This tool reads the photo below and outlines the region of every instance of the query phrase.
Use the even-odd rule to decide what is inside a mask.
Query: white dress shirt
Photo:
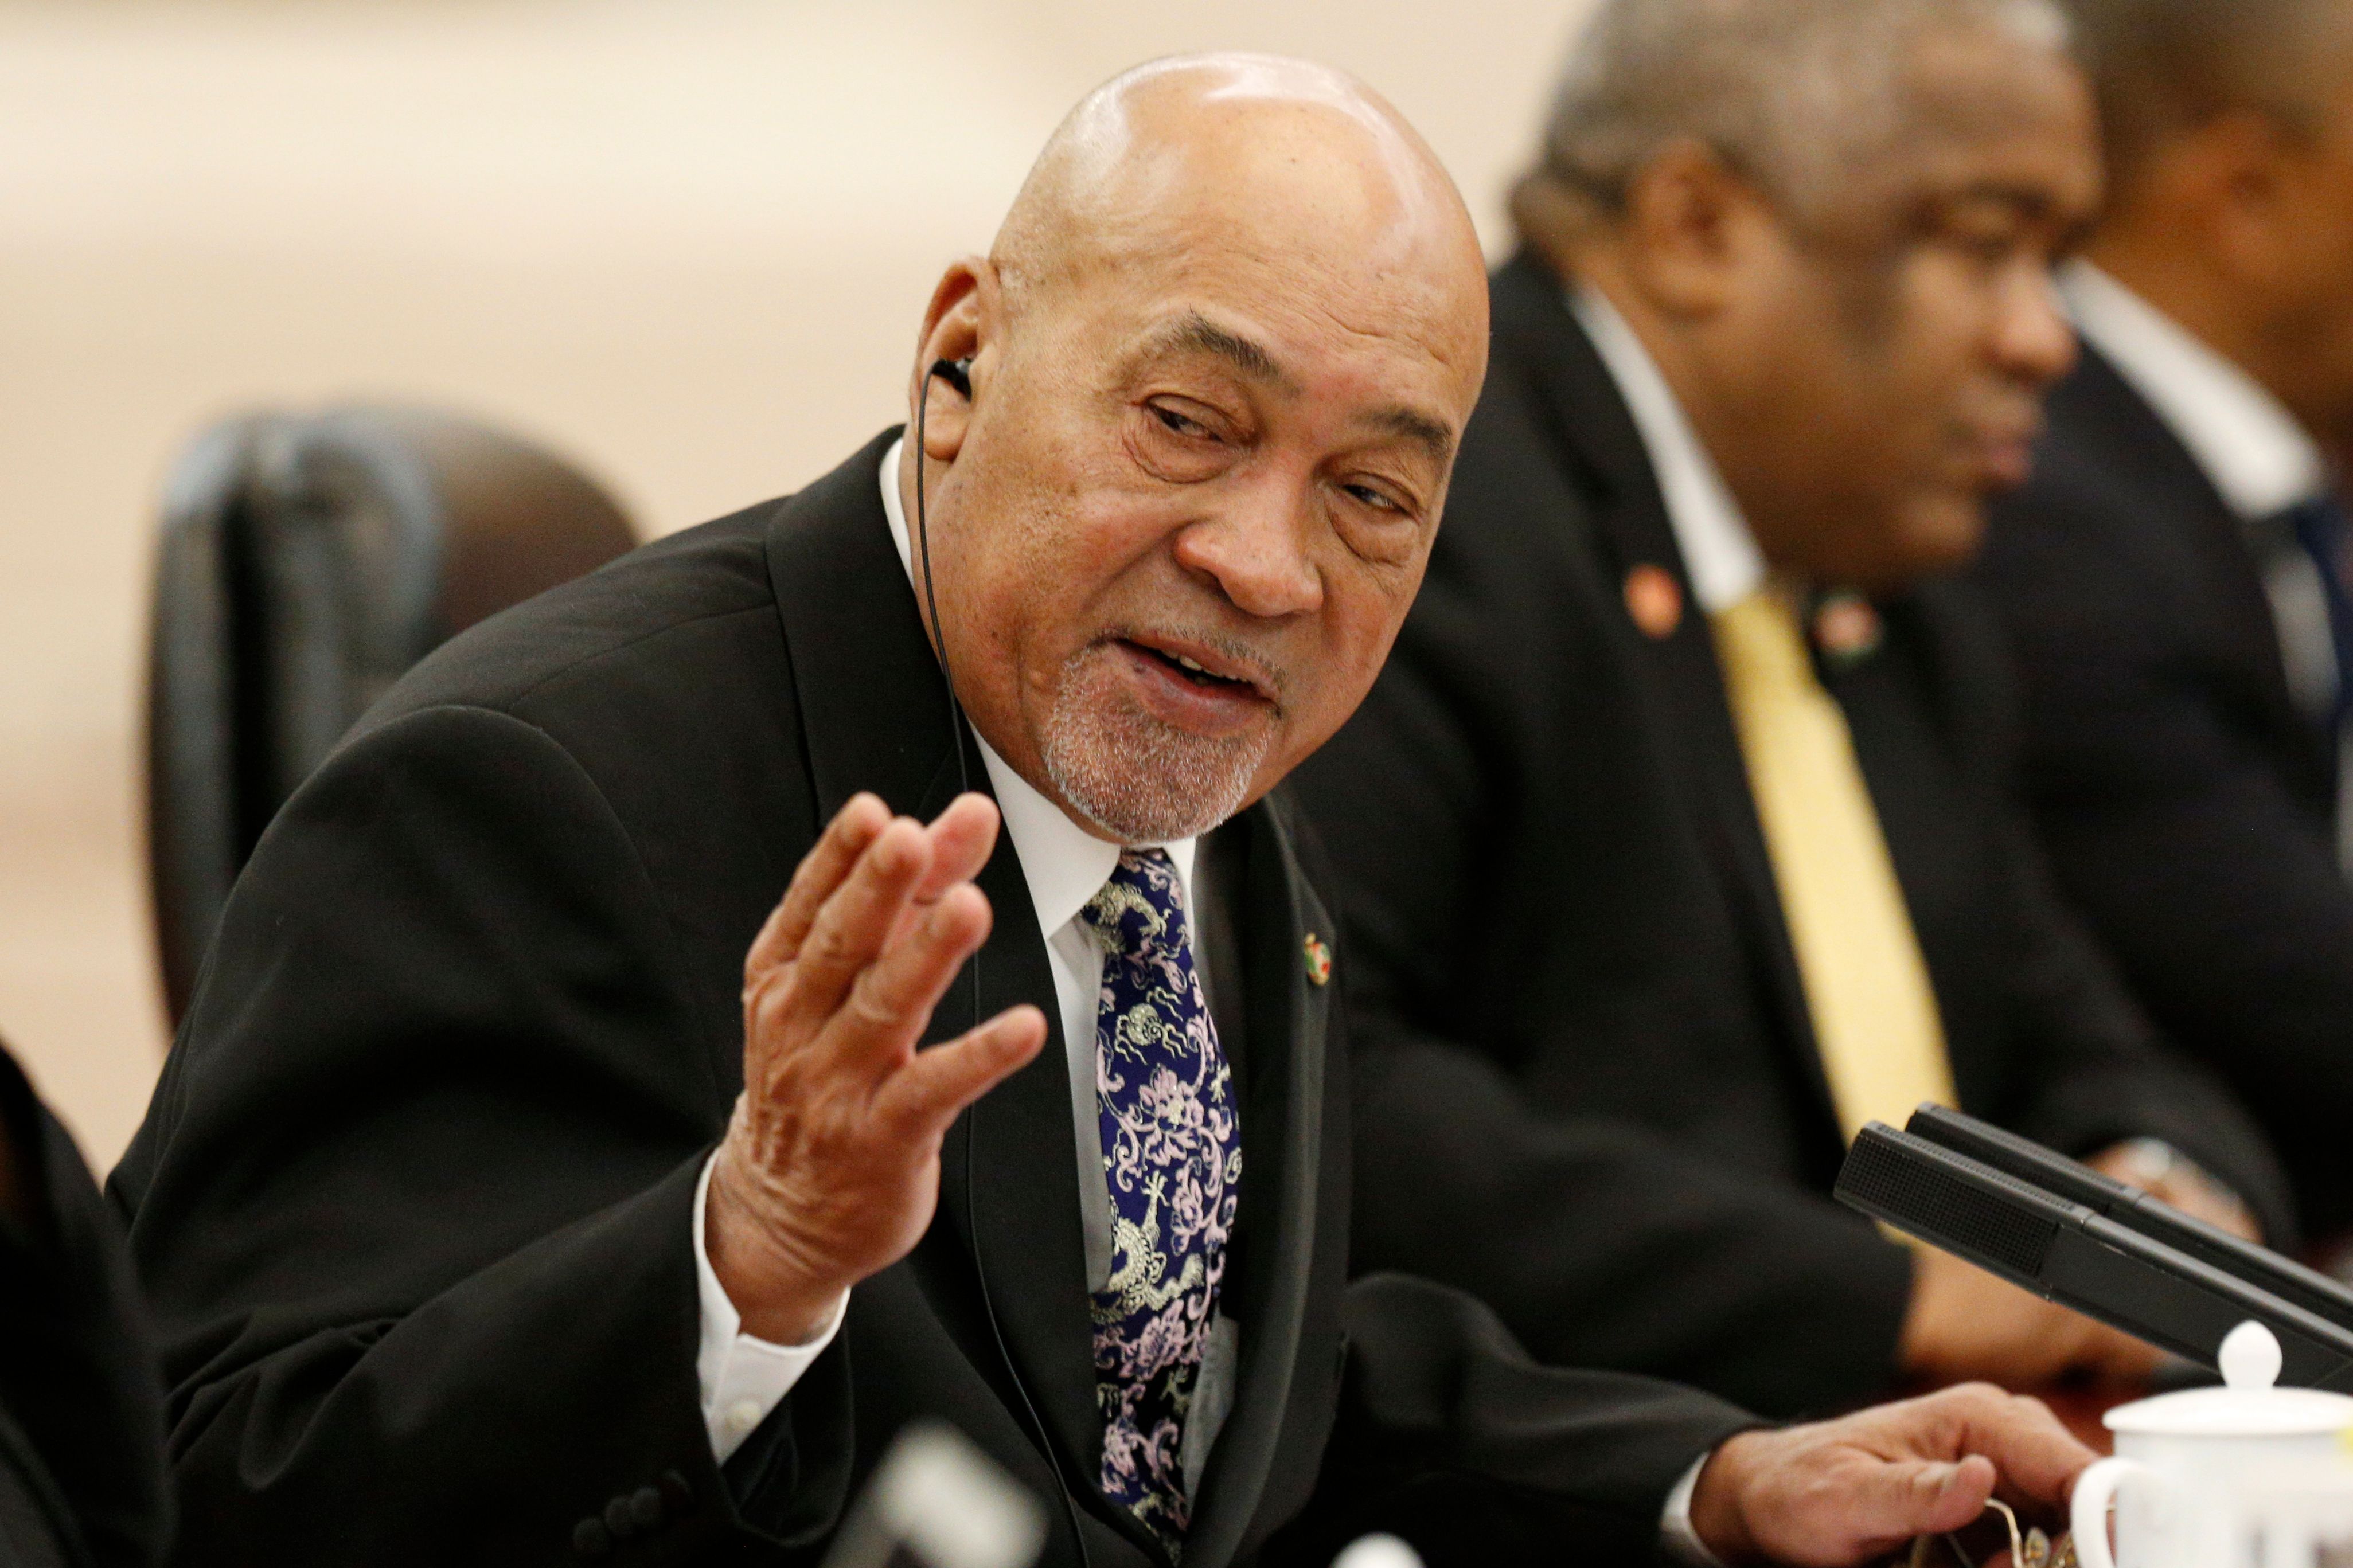
[[[2251,527],[2325,493],[2329,484],[2328,465],[2317,445],[2274,395],[2235,364],[2092,263],[2077,260],[2064,273],[2061,290],[2078,330],[2146,402],[2185,447],[2242,524]],[[2292,694],[2301,710],[2319,717],[2332,711],[2341,681],[2353,674],[2339,669],[2326,591],[2316,563],[2301,549],[2260,546],[2251,538]],[[2353,795],[2340,799],[2339,863],[2353,868]]]
[[[1630,413],[1656,477],[1670,524],[1701,610],[1711,616],[1756,594],[1767,578],[1767,564],[1737,503],[1650,353],[1620,312],[1599,290],[1579,283],[1570,289],[1569,307],[1593,344]]]
[[[2153,408],[2191,454],[2235,513],[2252,521],[2320,495],[2327,483],[2326,463],[2317,446],[2274,395],[2240,368],[2095,266],[2081,259],[2066,267],[2061,283],[2062,295],[2079,331]]]
[[[1103,953],[1096,936],[1077,917],[1114,873],[1122,847],[1090,835],[1027,782],[982,739],[979,749],[1049,952],[1067,1060],[1088,1289],[1107,1286],[1113,1267],[1113,1216],[1102,1152],[1097,1093],[1096,1026]],[[778,1347],[741,1332],[739,1315],[711,1268],[703,1247],[703,1200],[699,1191],[693,1221],[702,1305],[702,1335],[698,1368],[703,1411],[715,1453],[723,1463],[786,1394],[839,1331],[840,1307],[817,1339],[803,1347]],[[1229,1412],[1239,1349],[1238,1327],[1221,1313],[1215,1321],[1185,1432],[1183,1459],[1188,1492],[1197,1488],[1206,1457]],[[878,480],[894,542],[912,580],[912,547],[896,480],[903,442],[894,442],[881,460]],[[1166,850],[1176,872],[1180,896],[1191,910],[1197,843],[1190,838],[1152,847]],[[1206,995],[1212,983],[1208,956],[1196,942],[1195,962]]]

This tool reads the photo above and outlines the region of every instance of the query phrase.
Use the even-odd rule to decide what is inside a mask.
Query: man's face
[[[1962,35],[1929,40],[1919,50],[1909,132],[1822,210],[1795,220],[1767,207],[1751,226],[1733,304],[1712,336],[1720,417],[1705,434],[1768,559],[1811,579],[1886,589],[1964,563],[1981,542],[1987,497],[2026,478],[2044,389],[2073,364],[2074,342],[2053,296],[2050,268],[2092,214],[2100,184],[2094,111],[2081,79],[2056,58],[1995,37]]]
[[[2328,96],[2309,138],[2296,137],[2279,163],[2276,203],[2260,276],[2249,287],[2269,300],[2270,363],[2276,364],[2285,384],[2280,389],[2298,415],[2339,451],[2353,449],[2353,86],[2339,86]]]
[[[965,441],[934,494],[932,546],[950,654],[976,723],[1015,767],[1111,839],[1150,843],[1205,831],[1263,793],[1338,728],[1370,688],[1418,588],[1444,499],[1451,454],[1483,374],[1483,281],[1470,321],[1461,287],[1430,279],[1426,258],[1401,257],[1389,268],[1271,253],[1212,236],[1039,286],[975,364],[976,401]]]

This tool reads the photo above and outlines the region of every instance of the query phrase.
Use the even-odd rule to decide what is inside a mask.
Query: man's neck
[[[2177,225],[2159,235],[2155,220],[2114,222],[2085,248],[2086,259],[2246,374],[2281,402],[2308,429],[2315,427],[2311,410],[2301,405],[2291,354],[2282,353],[2263,315],[2258,297],[2211,263],[2196,245],[2183,243]]]
[[[1620,315],[1651,360],[1731,497],[1770,571],[1786,574],[1789,564],[1776,558],[1771,543],[1770,510],[1774,498],[1745,480],[1739,459],[1740,443],[1731,436],[1740,422],[1726,407],[1685,327],[1652,303],[1632,279],[1612,247],[1601,244],[1577,250],[1570,275],[1602,296]]]

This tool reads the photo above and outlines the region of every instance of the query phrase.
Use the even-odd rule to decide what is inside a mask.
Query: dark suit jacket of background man
[[[462,637],[406,680],[285,810],[244,874],[152,1112],[118,1178],[162,1327],[191,1563],[565,1562],[615,1500],[659,1499],[660,1521],[619,1542],[611,1562],[809,1561],[889,1439],[913,1416],[945,1417],[1041,1496],[1076,1477],[1092,1568],[1166,1562],[1156,1543],[1095,1489],[1101,1451],[1065,1057],[1060,1038],[949,1132],[938,1216],[912,1257],[855,1289],[842,1334],[722,1476],[698,1405],[692,1192],[740,1086],[742,961],[750,941],[823,825],[859,789],[928,816],[957,787],[944,693],[877,492],[883,439],[806,491],[661,542]],[[1243,1037],[1232,1040],[1250,1156],[1228,1301],[1244,1331],[1236,1405],[1208,1463],[1187,1568],[1245,1560],[1309,1497],[1332,1430],[1377,1460],[1463,1462],[1586,1507],[1577,1517],[1645,1552],[1677,1475],[1743,1419],[1704,1395],[1621,1378],[1538,1372],[1463,1298],[1399,1279],[1344,1292],[1348,1178],[1344,1034],[1303,970],[1305,934],[1330,931],[1286,805],[1258,806],[1204,844],[1204,858],[1230,865]],[[981,959],[978,1012],[1054,999],[1048,958],[1008,838],[980,879],[997,916]],[[959,981],[934,1022],[940,1038],[974,1022],[971,987]],[[1015,1391],[1016,1373],[1050,1436],[1050,1463]],[[1078,1562],[1060,1512],[1046,1562]]]
[[[1494,349],[1424,588],[1373,697],[1294,784],[1334,858],[1356,984],[1349,993],[1358,1052],[1357,1265],[1413,1269],[1482,1295],[1541,1359],[1672,1375],[1774,1414],[1843,1405],[1889,1387],[1910,1286],[1909,1256],[1828,1198],[1842,1150],[1715,658],[1636,426],[1548,269],[1525,255],[1494,276]],[[1885,644],[1871,658],[1824,677],[1846,713],[1934,981],[1963,1106],[2072,1152],[2141,1133],[2165,1138],[2221,1173],[2276,1226],[2287,1223],[2262,1142],[2221,1092],[2159,1056],[2142,1020],[2052,902],[2013,807],[1995,635],[1960,587],[1927,586],[1884,605]],[[1642,563],[1674,573],[1688,607],[1672,636],[1653,641],[1632,624],[1620,584]]]
[[[2163,1028],[2230,1080],[2273,1134],[2316,1235],[2353,1228],[2353,893],[2337,867],[2335,746],[2292,700],[2274,616],[2239,519],[2190,453],[2108,362],[2088,348],[2076,374],[2054,392],[2032,482],[2000,509],[1981,574],[2013,637],[2026,694],[2026,778],[2055,873]]]

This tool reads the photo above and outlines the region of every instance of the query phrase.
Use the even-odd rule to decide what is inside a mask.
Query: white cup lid
[[[2122,1434],[2259,1436],[2326,1434],[2353,1427],[2353,1397],[2324,1391],[2274,1387],[2284,1360],[2276,1337],[2262,1323],[2251,1321],[2239,1324],[2224,1340],[2217,1357],[2226,1385],[2165,1394],[2126,1405],[2106,1414],[2103,1420],[2110,1430]]]

